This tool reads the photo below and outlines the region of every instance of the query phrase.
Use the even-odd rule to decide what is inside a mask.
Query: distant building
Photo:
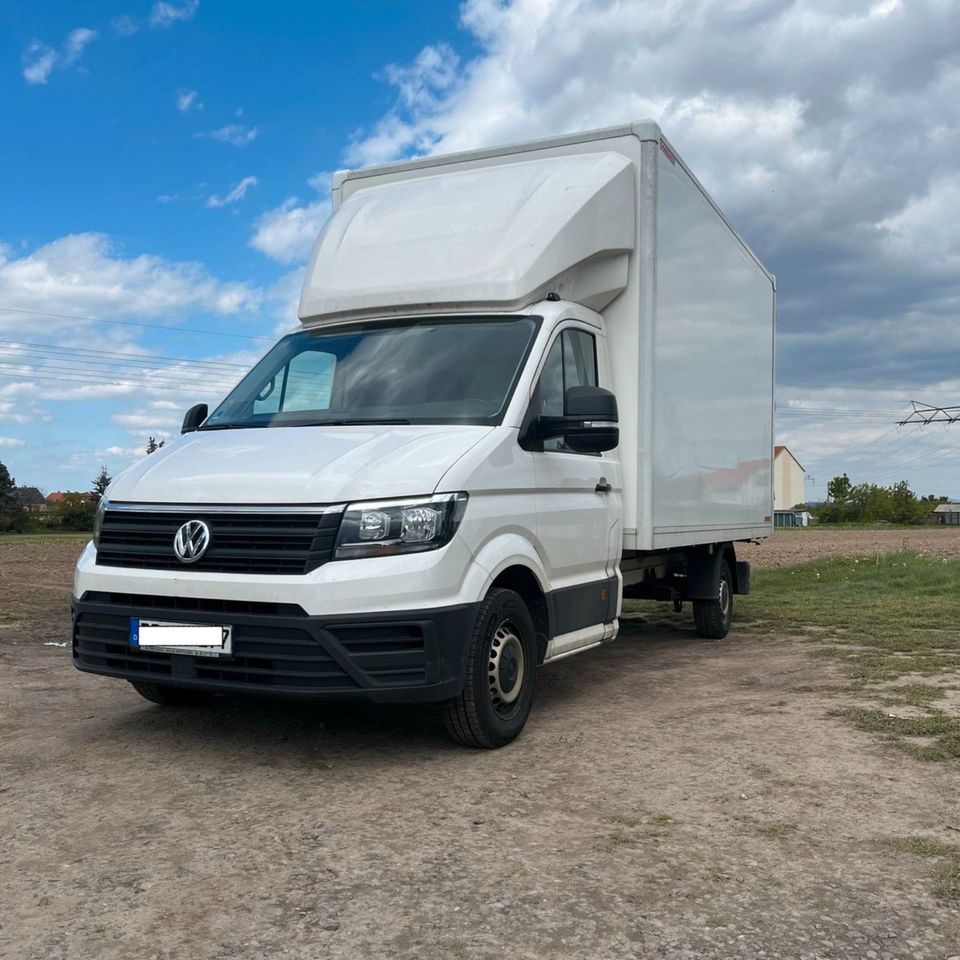
[[[774,510],[774,523],[775,527],[806,527],[812,525],[815,521],[812,515],[808,511],[800,510]]]
[[[47,508],[47,502],[44,496],[38,488],[34,487],[18,487],[16,490],[17,497],[20,503],[27,512],[34,513],[44,513]]]
[[[773,468],[774,482],[774,511],[789,510],[797,504],[805,502],[805,492],[804,487],[805,471],[803,467],[785,445],[774,446],[774,464]]]
[[[93,495],[89,492],[73,492],[69,491],[65,492],[57,491],[50,494],[46,497],[46,501],[47,505],[53,505],[65,502],[67,500],[83,502],[88,502],[93,500]]]
[[[942,524],[960,526],[960,502],[946,502],[938,505],[934,510],[934,514],[935,522]]]

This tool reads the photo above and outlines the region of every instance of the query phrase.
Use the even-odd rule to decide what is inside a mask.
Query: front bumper
[[[248,693],[312,699],[364,699],[374,702],[432,702],[454,698],[462,689],[467,648],[479,604],[368,614],[310,616],[296,604],[127,594],[88,591],[79,599],[73,598],[73,664],[81,671],[125,679],[223,693]],[[229,625],[233,626],[233,655],[215,658],[145,651],[129,645],[129,624],[132,617],[164,621]]]

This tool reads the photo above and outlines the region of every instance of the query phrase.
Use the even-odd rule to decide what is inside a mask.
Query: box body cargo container
[[[75,586],[74,662],[81,669],[130,679],[147,698],[175,704],[236,690],[317,696],[444,701],[448,731],[465,743],[497,747],[517,735],[529,712],[538,665],[614,639],[623,595],[692,603],[698,633],[719,638],[729,630],[733,594],[749,590],[749,566],[736,560],[736,544],[772,531],[774,282],[654,124],[647,122],[488,150],[426,158],[334,175],[332,215],[319,236],[303,283],[299,331],[281,340],[210,416],[202,405],[187,412],[183,438],[117,478],[102,506],[95,540],[80,559]]]
[[[653,123],[640,123],[516,146],[413,161],[334,176],[333,207],[351,203],[348,217],[332,221],[314,256],[301,301],[302,322],[312,325],[359,317],[441,310],[522,309],[551,293],[603,313],[620,418],[619,457],[624,469],[624,549],[645,550],[717,540],[735,540],[770,534],[772,509],[774,281]]]

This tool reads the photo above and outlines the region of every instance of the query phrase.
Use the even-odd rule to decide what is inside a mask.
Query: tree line
[[[23,502],[18,487],[7,466],[0,461],[0,532],[25,532],[37,527],[44,529],[55,528],[77,531],[92,531],[97,506],[112,480],[107,466],[103,464],[88,492],[72,492],[65,494],[59,502],[49,504],[43,514],[31,513]],[[150,454],[162,448],[166,441],[149,436],[144,450]]]
[[[872,483],[853,484],[845,473],[832,479],[827,486],[827,502],[798,505],[807,510],[821,523],[871,523],[918,524],[927,523],[938,504],[949,501],[949,497],[929,495],[919,497],[904,480],[887,487]]]

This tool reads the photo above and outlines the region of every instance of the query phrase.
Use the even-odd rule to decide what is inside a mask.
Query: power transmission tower
[[[960,422],[960,406],[938,407],[912,400],[912,411],[905,419],[897,421],[897,425],[902,426],[910,424],[918,424],[923,426],[934,423],[943,423],[950,424]]]

